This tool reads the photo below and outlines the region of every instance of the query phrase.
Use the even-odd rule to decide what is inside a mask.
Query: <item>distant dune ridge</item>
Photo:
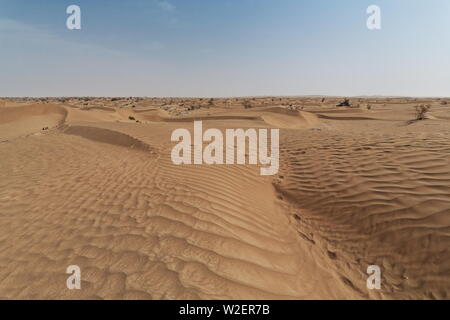
[[[343,99],[338,97],[259,97],[222,99],[80,98],[0,99],[0,295],[4,299],[450,299],[450,120],[448,99],[428,99],[389,97],[361,97],[349,99],[350,106],[338,106]],[[178,128],[193,130],[194,120],[201,120],[204,128],[280,129],[280,169],[276,176],[260,176],[258,165],[174,165],[171,160],[171,133]],[[368,265],[378,265],[382,271],[381,290],[369,290],[366,286]],[[68,290],[66,269],[71,264],[81,268],[82,290]],[[415,120],[415,105],[431,105],[424,120]]]

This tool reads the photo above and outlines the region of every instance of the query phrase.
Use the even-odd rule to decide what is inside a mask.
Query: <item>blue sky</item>
[[[0,0],[0,96],[238,96],[261,95],[377,95],[431,96],[450,96],[450,0],[168,0]],[[72,4],[80,5],[82,15],[82,30],[68,30],[66,26],[66,7]],[[374,4],[381,7],[382,29],[377,32],[366,29],[367,7]]]

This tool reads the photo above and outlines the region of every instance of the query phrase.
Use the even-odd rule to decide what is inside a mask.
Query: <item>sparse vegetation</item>
[[[187,111],[192,111],[200,109],[200,106],[195,105],[191,105],[187,107]]]
[[[352,106],[349,99],[347,98],[346,97],[343,101],[336,105],[338,107],[350,107]]]
[[[427,114],[431,108],[431,106],[429,105],[422,105],[424,104],[415,106],[416,118],[416,120],[423,120],[427,119]]]
[[[136,120],[133,116],[129,116],[128,119],[134,121]]]
[[[245,109],[253,108],[252,107],[252,105],[250,101],[248,100],[246,100],[243,104]]]

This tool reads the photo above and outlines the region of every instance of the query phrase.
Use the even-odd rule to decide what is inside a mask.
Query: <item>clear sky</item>
[[[450,0],[179,0],[0,0],[0,96],[239,96],[262,95],[349,95],[450,96]],[[66,26],[66,8],[73,3],[81,7],[82,30],[68,30]],[[382,30],[372,32],[366,28],[367,7],[374,4],[381,8]]]

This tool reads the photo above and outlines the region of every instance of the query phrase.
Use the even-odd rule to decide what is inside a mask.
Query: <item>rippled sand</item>
[[[450,286],[450,107],[438,100],[416,101],[409,99],[359,99],[360,108],[335,108],[338,99],[311,98],[261,98],[252,100],[252,108],[244,108],[242,99],[208,101],[192,100],[180,101],[141,99],[132,103],[128,100],[96,99],[87,103],[80,99],[37,101],[0,101],[0,298],[9,299],[362,299],[449,299]],[[280,128],[280,173],[275,177],[261,177],[257,165],[210,166],[206,165],[174,166],[170,159],[172,131],[177,128],[192,128],[193,119],[203,120],[204,127],[225,128]],[[82,273],[82,290],[67,290],[65,269],[70,265],[79,265]],[[367,265],[380,265],[382,272],[382,290],[367,290]],[[414,122],[414,105],[422,102],[432,104],[430,119]]]

